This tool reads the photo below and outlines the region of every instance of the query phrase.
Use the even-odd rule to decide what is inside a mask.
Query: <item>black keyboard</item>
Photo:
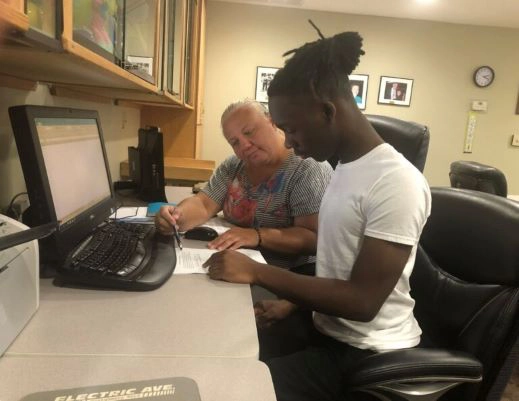
[[[176,256],[174,244],[171,237],[164,236],[157,232],[153,225],[118,222],[110,222],[99,227],[76,247],[66,259],[64,265],[58,270],[58,284],[65,284],[69,283],[111,288],[120,288],[130,290],[152,290],[163,284],[173,273],[176,262]]]

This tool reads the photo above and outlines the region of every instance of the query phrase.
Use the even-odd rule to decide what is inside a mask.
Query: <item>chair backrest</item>
[[[506,178],[502,171],[494,167],[472,161],[466,161],[463,160],[459,161],[451,162],[449,175],[451,186],[457,188],[470,189],[494,194],[505,197],[507,196],[507,183]]]
[[[405,121],[391,117],[379,115],[368,115],[366,117],[373,127],[383,140],[391,145],[416,167],[419,171],[423,172],[427,155],[430,135],[427,127],[418,123]],[[328,160],[334,169],[337,163],[337,158],[332,158]]]
[[[414,270],[411,279],[412,296],[416,300],[415,315],[423,330],[422,345],[462,350],[471,353],[483,363],[483,381],[479,384],[465,384],[449,394],[448,400],[499,400],[518,356],[519,310],[519,203],[485,193],[445,187],[432,189],[432,211],[421,237]]]

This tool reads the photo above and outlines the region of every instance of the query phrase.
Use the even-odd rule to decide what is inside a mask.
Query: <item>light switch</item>
[[[514,146],[519,147],[519,134],[515,133],[517,134],[513,134],[512,138],[512,142],[511,145]]]
[[[476,111],[487,111],[487,101],[483,100],[474,100],[473,102],[472,100],[471,110]]]

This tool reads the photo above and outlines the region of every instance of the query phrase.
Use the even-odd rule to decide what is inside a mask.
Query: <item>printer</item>
[[[38,308],[39,304],[39,264],[38,241],[34,239],[27,242],[23,242],[0,251],[0,355],[2,355],[29,321]],[[30,228],[21,223],[4,215],[0,215],[0,244],[10,235],[25,230]]]

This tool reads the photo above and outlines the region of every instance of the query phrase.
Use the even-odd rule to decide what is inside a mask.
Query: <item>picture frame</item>
[[[413,79],[401,78],[386,76],[381,76],[378,98],[378,104],[387,104],[401,106],[410,106],[413,84]]]
[[[262,103],[267,104],[268,102],[268,95],[267,93],[268,87],[273,78],[276,73],[280,68],[259,66],[257,68],[256,79],[255,100]]]
[[[364,111],[366,108],[367,93],[368,87],[369,75],[363,74],[352,74],[348,76],[348,77],[352,91],[353,96],[356,102],[359,109]]]
[[[127,63],[127,67],[126,69],[132,72],[136,70],[140,71],[147,74],[151,76],[153,75],[153,57],[148,57],[129,55],[126,57]]]

